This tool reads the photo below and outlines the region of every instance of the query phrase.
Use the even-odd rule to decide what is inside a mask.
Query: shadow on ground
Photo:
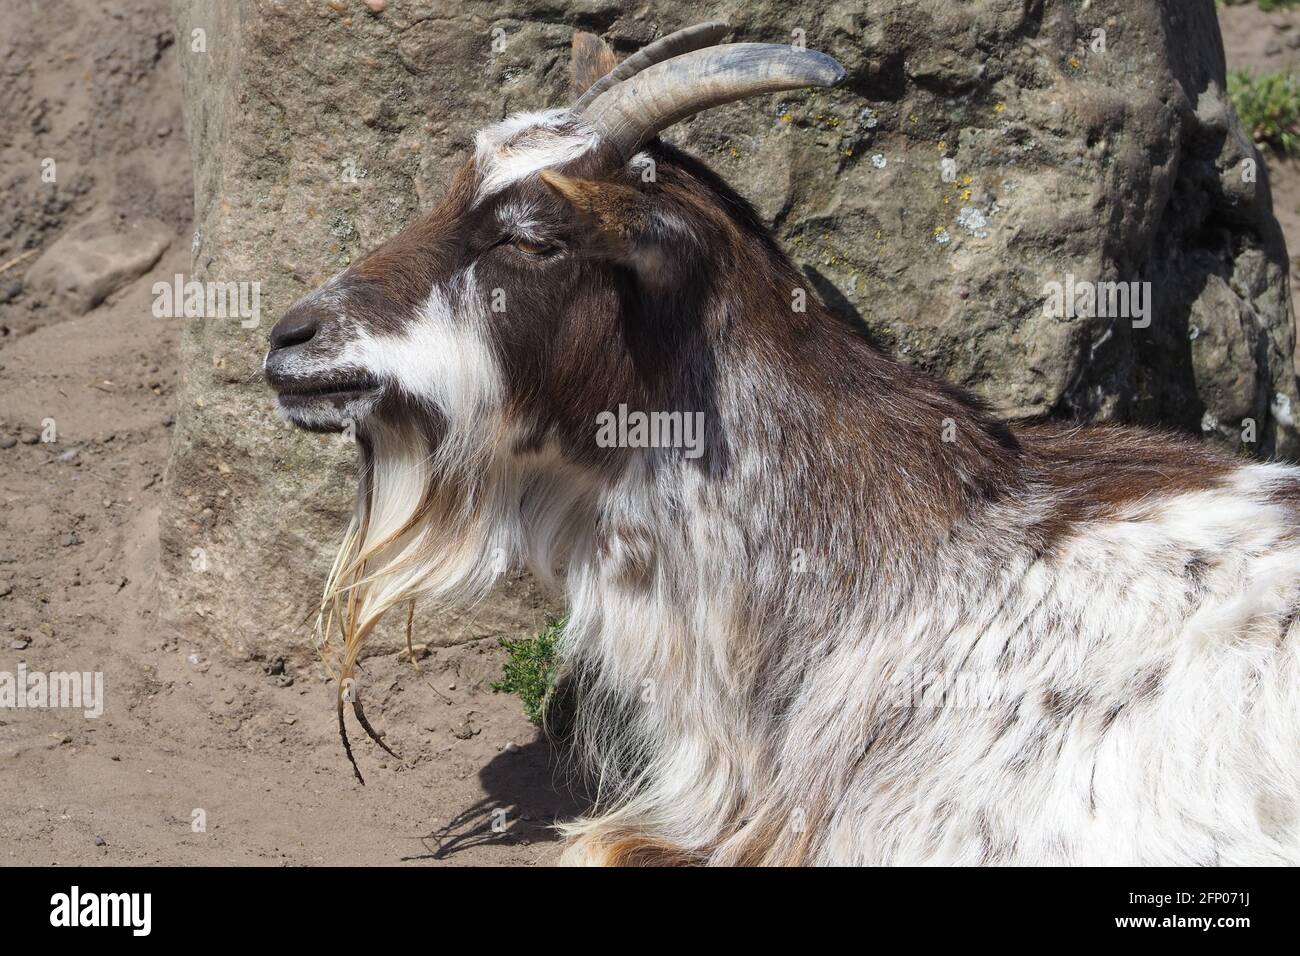
[[[550,740],[541,734],[530,743],[502,751],[479,772],[480,782],[487,796],[463,810],[447,823],[421,838],[428,852],[402,860],[446,860],[465,850],[488,844],[550,843],[559,840],[554,824],[583,814],[591,806],[581,782],[573,775],[571,764]]]

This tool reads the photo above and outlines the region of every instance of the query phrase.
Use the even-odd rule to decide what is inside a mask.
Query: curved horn
[[[573,108],[579,112],[585,110],[598,96],[618,83],[635,75],[648,67],[682,54],[714,45],[731,30],[725,21],[710,21],[682,29],[653,42],[633,54],[590,87],[576,102]]]
[[[653,65],[599,95],[586,111],[585,118],[605,140],[615,146],[624,162],[631,157],[644,142],[681,120],[709,108],[751,96],[807,87],[831,87],[842,81],[846,72],[836,60],[819,52],[797,49],[781,44],[738,43],[693,51]]]

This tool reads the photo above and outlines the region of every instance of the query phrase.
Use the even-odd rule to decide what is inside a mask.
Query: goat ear
[[[636,241],[647,229],[647,205],[644,196],[637,190],[624,184],[566,176],[552,170],[542,170],[539,175],[545,185],[572,208],[579,218],[589,225],[612,251],[629,252]]]
[[[617,59],[613,50],[596,34],[584,32],[576,32],[573,37],[572,47],[570,94],[571,100],[576,101],[597,81],[617,67]]]
[[[608,181],[599,181],[567,176],[550,170],[540,171],[540,178],[554,194],[561,198],[589,228],[583,242],[583,251],[586,255],[614,259],[631,267],[646,286],[658,289],[669,287],[674,281],[674,257],[670,255],[653,227],[652,206],[645,195],[632,186]]]

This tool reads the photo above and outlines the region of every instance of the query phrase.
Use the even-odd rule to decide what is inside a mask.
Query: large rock
[[[1198,432],[1257,453],[1295,455],[1293,338],[1286,255],[1262,167],[1225,99],[1223,54],[1212,0],[912,0],[799,3],[756,0],[734,16],[734,39],[797,42],[834,54],[850,73],[843,88],[734,104],[693,119],[670,134],[709,162],[755,203],[823,296],[910,360],[980,393],[1006,414],[1127,418]],[[353,485],[350,449],[336,438],[306,436],[279,424],[257,374],[267,328],[291,302],[435,202],[476,129],[511,112],[563,103],[572,29],[599,31],[623,54],[700,16],[698,4],[669,0],[629,12],[615,0],[393,3],[377,14],[360,0],[307,3],[265,0],[177,0],[178,30],[196,183],[195,273],[200,278],[262,282],[262,327],[209,321],[192,324],[184,341],[185,380],[163,519],[167,591],[177,625],[256,650],[309,650],[307,619],[342,528]],[[1151,282],[1151,322],[1045,314],[1045,288],[1072,280]],[[421,621],[425,638],[446,640],[531,627],[542,614],[537,596],[518,582],[480,623]],[[207,52],[193,52],[198,29]]]
[[[58,239],[37,260],[26,275],[27,288],[50,307],[50,314],[56,319],[75,317],[84,314],[102,302],[111,294],[147,272],[156,264],[173,238],[172,228],[148,218],[122,222],[115,217],[101,216],[80,223]]]

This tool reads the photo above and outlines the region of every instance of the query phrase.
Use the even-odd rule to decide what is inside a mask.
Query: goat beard
[[[425,598],[436,608],[472,604],[486,595],[507,561],[508,541],[493,539],[503,533],[503,524],[488,519],[492,498],[500,495],[492,462],[492,442],[446,433],[436,434],[413,424],[397,424],[377,419],[368,422],[358,436],[361,464],[358,492],[350,523],[327,579],[316,622],[316,643],[326,669],[338,684],[337,713],[344,748],[358,780],[365,784],[349,745],[344,720],[344,703],[350,701],[355,717],[372,740],[397,758],[366,719],[355,674],[364,644],[384,617],[393,607]],[[410,639],[411,617],[408,612],[407,644],[414,662]]]

